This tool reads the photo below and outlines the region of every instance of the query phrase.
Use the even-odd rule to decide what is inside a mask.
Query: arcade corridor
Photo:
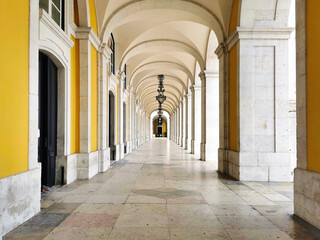
[[[193,155],[189,154],[176,144],[166,139],[161,138],[148,141],[139,148],[112,165],[106,172],[97,175],[89,180],[79,180],[67,186],[58,188],[41,201],[42,211],[30,220],[7,235],[3,239],[103,239],[114,240],[135,239],[139,240],[166,239],[181,239],[185,240],[210,239],[234,239],[238,240],[247,239],[259,240],[276,239],[320,239],[320,231],[296,217],[292,217],[293,211],[293,183],[244,182],[234,181],[217,173],[214,162],[206,162],[200,161]]]

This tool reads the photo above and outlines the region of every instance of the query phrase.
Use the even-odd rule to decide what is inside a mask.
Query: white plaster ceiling
[[[116,64],[121,72],[125,63],[127,67],[127,77],[129,84],[137,94],[146,109],[150,114],[158,108],[158,104],[155,98],[157,94],[157,74],[165,75],[164,85],[166,92],[167,100],[163,106],[171,114],[187,92],[191,84],[198,81],[196,74],[197,64],[200,70],[204,70],[217,61],[214,51],[220,41],[225,39],[231,8],[232,0],[124,0],[95,0],[97,8],[97,15],[100,32],[100,38],[107,41],[112,31],[116,44]],[[217,66],[209,68],[214,69],[218,70]]]

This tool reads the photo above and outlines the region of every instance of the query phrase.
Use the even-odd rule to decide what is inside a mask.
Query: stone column
[[[206,76],[204,72],[200,72],[199,76],[201,80],[201,135],[200,160],[205,161],[206,159]]]
[[[78,28],[77,33],[79,40],[80,62],[80,128],[80,153],[78,154],[77,165],[77,173],[78,179],[89,179],[95,175],[99,172],[98,159],[99,156],[98,151],[94,152],[91,152],[91,45],[90,36],[91,28]]]
[[[188,124],[187,131],[188,129],[187,133],[188,131],[187,138],[187,148],[190,152],[191,154],[191,147],[192,131],[192,119],[191,115],[192,109],[191,104],[192,106],[192,97],[191,90],[190,90],[187,96],[188,100],[186,101],[188,102],[187,106],[188,110],[186,111],[188,111],[187,118]]]
[[[181,111],[180,115],[181,117],[181,126],[180,131],[181,133],[180,146],[183,147],[184,139],[184,100],[182,99],[180,103],[180,107]]]
[[[229,56],[227,47],[225,43],[221,43],[218,47],[215,52],[217,54],[219,61],[219,138],[218,161],[218,170],[223,173],[228,173],[227,154],[227,150],[229,147],[229,86],[228,82],[229,76]]]
[[[201,113],[202,109],[201,104],[201,86],[194,86],[194,105],[195,103],[194,110],[194,126],[195,130],[194,139],[194,153],[200,155],[201,138],[202,134],[201,127],[202,126],[201,121]]]
[[[235,71],[237,72],[236,79],[229,77],[236,86],[232,85],[234,91],[237,96],[230,96],[233,108],[231,113],[236,122],[230,120],[230,144],[228,154],[228,174],[237,179],[245,181],[292,181],[292,174],[290,144],[289,79],[289,61],[288,57],[289,39],[293,29],[287,28],[266,29],[262,31],[258,29],[237,28],[235,38],[228,42],[228,48],[230,52],[230,56],[235,56],[232,62],[236,61],[236,69],[230,69],[230,73]]]
[[[116,160],[122,159],[124,156],[124,152],[123,133],[123,86],[124,76],[125,78],[124,72],[120,72],[119,75],[118,95],[118,142],[116,148],[117,153],[116,154]]]
[[[195,91],[194,86],[192,86],[190,87],[192,100],[191,105],[191,154],[194,154],[195,152]]]
[[[107,65],[110,59],[110,50],[105,43],[100,46],[99,53],[99,76],[98,87],[99,91],[98,98],[99,99],[98,104],[98,117],[99,115],[98,121],[99,125],[98,136],[99,162],[99,172],[105,172],[110,165],[110,150],[108,142],[108,131],[107,110],[108,110],[107,103],[108,95],[107,72]]]
[[[178,106],[177,111],[177,124],[178,122],[177,128],[178,136],[178,140],[177,144],[180,145],[181,135],[180,127],[181,123],[180,116],[181,115],[180,112],[180,106]]]
[[[186,94],[184,98],[185,98],[185,136],[184,149],[187,150],[188,148],[188,126],[189,128],[188,123],[188,95]]]

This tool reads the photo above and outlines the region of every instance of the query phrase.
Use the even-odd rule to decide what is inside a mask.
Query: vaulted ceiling
[[[129,84],[142,102],[146,110],[150,113],[158,109],[158,105],[155,98],[157,94],[157,74],[165,75],[164,83],[166,91],[167,100],[162,107],[171,114],[187,92],[191,84],[195,83],[197,71],[207,70],[214,57],[213,52],[220,42],[225,40],[228,29],[232,0],[106,0],[95,0],[99,32],[99,37],[106,42],[112,32],[114,36],[116,45],[116,64],[122,72],[125,63],[127,67],[127,77]]]

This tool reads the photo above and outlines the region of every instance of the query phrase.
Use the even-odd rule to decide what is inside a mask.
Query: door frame
[[[58,69],[57,86],[57,109],[58,107],[57,116],[57,145],[56,168],[56,184],[61,184],[61,167],[64,167],[64,179],[66,179],[67,173],[67,158],[66,156],[70,154],[70,137],[71,111],[71,91],[70,72],[67,61],[55,52],[47,48],[39,47],[39,51],[48,56]],[[37,100],[39,96],[39,93],[37,93]],[[39,84],[40,79],[38,79]],[[39,110],[37,112],[39,115]]]

